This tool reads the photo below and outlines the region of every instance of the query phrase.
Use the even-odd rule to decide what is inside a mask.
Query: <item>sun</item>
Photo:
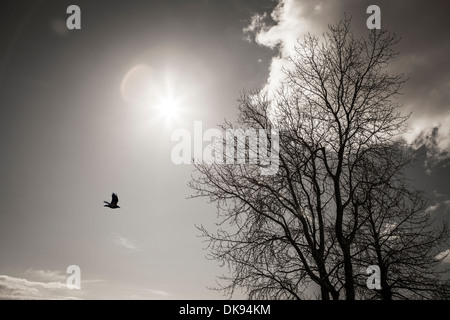
[[[180,108],[179,107],[180,103],[179,99],[178,99],[171,97],[164,97],[159,99],[159,103],[157,107],[159,111],[161,117],[165,118],[167,120],[175,120],[177,117],[179,113]]]
[[[140,64],[135,66],[127,72],[122,81],[120,88],[122,98],[130,105],[134,107],[134,110],[140,110],[142,113],[142,117],[170,127],[178,123],[186,116],[187,106],[187,102],[193,91],[185,83],[178,73],[168,68],[165,70],[159,70],[152,68],[145,64]]]

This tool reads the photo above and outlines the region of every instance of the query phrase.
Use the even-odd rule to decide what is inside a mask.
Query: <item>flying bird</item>
[[[106,201],[103,202],[105,203],[104,207],[108,207],[112,209],[121,208],[117,205],[118,201],[118,196],[114,193],[112,193],[112,199],[110,203]]]

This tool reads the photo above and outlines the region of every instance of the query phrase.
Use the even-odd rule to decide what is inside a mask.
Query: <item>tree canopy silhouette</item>
[[[403,74],[391,74],[388,69],[389,63],[398,54],[393,48],[398,41],[398,36],[385,30],[371,30],[367,38],[358,38],[351,32],[351,21],[347,18],[330,27],[321,38],[308,34],[300,41],[289,61],[293,67],[285,71],[286,79],[277,92],[269,95],[262,91],[243,92],[239,100],[237,124],[226,122],[221,128],[251,128],[279,131],[279,171],[273,175],[261,175],[258,168],[261,164],[196,163],[196,172],[189,184],[194,191],[193,197],[206,196],[218,206],[218,230],[212,231],[199,227],[209,246],[209,257],[227,265],[231,273],[222,277],[218,289],[232,295],[236,288],[243,288],[251,299],[303,299],[307,298],[334,299],[378,298],[382,299],[405,298],[447,298],[449,284],[441,278],[440,262],[435,258],[448,240],[447,226],[436,228],[424,210],[425,201],[422,193],[409,186],[404,171],[414,158],[400,138],[407,116],[401,114],[396,98],[405,80]],[[366,287],[366,268],[370,265],[379,265],[381,273],[381,290],[372,290]],[[247,140],[241,142],[249,149],[253,144]]]

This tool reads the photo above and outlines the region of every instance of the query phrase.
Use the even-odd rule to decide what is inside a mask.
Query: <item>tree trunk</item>
[[[346,293],[346,300],[355,300],[355,292],[354,285],[353,272],[353,268],[351,260],[350,247],[347,243],[343,248],[344,264],[345,282],[344,286]]]
[[[381,280],[381,291],[380,293],[383,300],[392,300],[392,291],[390,287],[387,282],[387,268],[384,266],[380,266]]]

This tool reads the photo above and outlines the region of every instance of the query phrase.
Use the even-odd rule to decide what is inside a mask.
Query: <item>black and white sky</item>
[[[319,35],[346,14],[352,17],[352,25],[358,36],[368,34],[366,7],[376,3],[381,9],[382,26],[403,38],[396,48],[401,52],[390,67],[393,72],[402,72],[409,78],[399,99],[403,112],[413,112],[405,138],[421,155],[409,174],[415,186],[426,191],[429,199],[428,211],[439,220],[450,220],[450,65],[448,57],[450,50],[450,2],[443,0],[426,1],[286,0],[197,0],[63,1],[59,0],[7,1],[0,3],[0,204],[0,299],[38,298],[115,299],[221,299],[222,294],[206,289],[215,285],[216,276],[228,271],[205,259],[206,252],[194,224],[214,227],[216,208],[204,199],[186,199],[192,192],[187,186],[193,167],[189,165],[175,165],[171,159],[171,133],[178,128],[193,130],[194,121],[202,121],[203,128],[211,128],[227,119],[234,120],[240,91],[261,88],[272,91],[283,78],[282,70],[298,39],[308,32]],[[81,10],[81,30],[68,30],[66,25],[68,5],[78,5]],[[81,290],[69,290],[66,286],[68,265],[78,265],[81,270]],[[121,208],[114,211],[103,207],[102,200],[110,200],[112,191],[118,194]]]

